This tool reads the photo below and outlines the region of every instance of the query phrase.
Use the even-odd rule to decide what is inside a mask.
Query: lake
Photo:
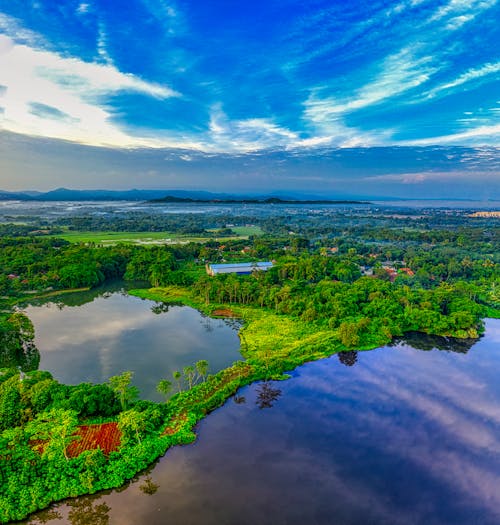
[[[500,521],[500,355],[500,320],[486,320],[486,334],[477,342],[425,337],[414,334],[392,345],[367,352],[351,352],[304,365],[293,372],[288,381],[255,384],[244,388],[197,426],[198,439],[193,445],[173,448],[152,467],[124,488],[64,502],[34,516],[29,523],[116,524],[202,524],[215,525],[353,524],[498,525]]]
[[[159,401],[163,399],[156,391],[157,382],[164,377],[172,381],[172,372],[203,359],[209,360],[211,374],[231,365],[235,361],[241,359],[239,351],[240,344],[237,332],[238,325],[234,320],[212,319],[189,307],[162,304],[128,295],[122,284],[94,291],[66,294],[40,304],[27,306],[24,310],[35,326],[35,342],[40,354],[39,369],[50,371],[56,380],[68,384],[77,384],[83,382],[103,383],[110,377],[131,369],[134,373],[133,384],[139,388],[142,398]]]

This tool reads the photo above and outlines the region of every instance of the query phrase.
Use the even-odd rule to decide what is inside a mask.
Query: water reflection
[[[160,485],[153,482],[152,477],[148,476],[139,487],[139,488],[143,493],[148,495],[152,495],[156,493],[160,486]]]
[[[101,497],[97,495],[85,496],[68,500],[63,513],[56,508],[51,508],[40,512],[29,522],[34,525],[44,525],[55,520],[61,520],[72,525],[108,525],[110,520],[110,515],[111,507],[105,502],[101,502]]]
[[[83,497],[68,501],[68,505],[70,508],[68,515],[68,520],[71,525],[108,525],[110,518],[109,513],[112,509],[104,502],[99,503],[99,500],[94,497]]]
[[[143,398],[161,401],[161,397],[155,389],[160,379],[171,378],[173,372],[202,360],[208,360],[210,366],[209,373],[215,373],[240,359],[238,333],[222,319],[212,319],[191,308],[165,303],[158,303],[127,295],[121,288],[108,294],[103,288],[95,295],[84,292],[85,299],[74,299],[72,293],[64,297],[64,306],[61,310],[52,302],[27,306],[25,311],[35,325],[35,341],[40,353],[40,368],[51,372],[56,379],[67,384],[86,382],[101,383],[107,381],[109,377],[127,370],[134,371],[134,383],[139,389]],[[68,306],[68,303],[79,304],[83,302],[82,306]],[[94,299],[90,302],[86,302],[90,296]]]
[[[397,346],[400,344],[405,344],[419,350],[428,351],[435,349],[440,350],[465,354],[471,349],[473,345],[477,343],[477,339],[459,339],[451,337],[445,337],[426,334],[419,332],[407,332],[404,336],[396,338],[388,345],[391,346]]]
[[[435,350],[423,352],[404,344],[361,353],[355,367],[346,367],[335,357],[308,364],[296,370],[289,381],[259,383],[241,389],[235,397],[245,397],[246,403],[229,402],[198,424],[198,441],[189,446],[172,448],[151,470],[122,490],[102,495],[100,502],[110,506],[110,524],[129,525],[179,523],[186,525],[253,524],[330,525],[388,524],[395,525],[498,525],[500,518],[500,384],[497,377],[500,364],[500,320],[486,322],[486,333],[467,354]],[[260,410],[261,394],[278,388],[284,392],[272,410]],[[141,490],[148,476],[158,488],[154,494],[146,494]],[[52,523],[67,523],[68,505],[63,503],[56,507],[63,517]]]
[[[151,308],[152,313],[158,315],[162,313],[167,313],[172,305],[170,303],[162,302],[161,303],[157,303],[153,306]]]
[[[50,508],[39,512],[30,520],[30,524],[35,525],[44,525],[51,522],[55,520],[61,520],[62,516],[61,512],[54,508]]]
[[[341,363],[346,366],[354,366],[356,363],[358,359],[358,352],[356,351],[345,351],[337,353],[340,362]]]
[[[280,389],[274,387],[272,383],[268,382],[263,382],[265,383],[260,383],[257,387],[257,397],[256,402],[257,406],[261,409],[268,408],[272,408],[275,402],[280,396],[282,392]]]
[[[92,302],[99,297],[104,299],[112,297],[115,293],[126,297],[128,290],[144,288],[149,287],[149,283],[142,281],[126,281],[118,279],[109,281],[102,285],[90,289],[77,292],[67,293],[62,292],[58,295],[56,291],[52,296],[37,298],[28,298],[24,306],[30,306],[55,305],[60,309],[67,307],[75,307],[84,305]]]
[[[234,395],[233,397],[233,401],[237,404],[242,404],[246,402],[246,400],[245,396],[238,395]]]

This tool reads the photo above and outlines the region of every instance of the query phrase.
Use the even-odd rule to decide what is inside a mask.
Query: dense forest
[[[399,218],[385,211],[376,213],[364,211],[315,217],[313,212],[269,217],[212,215],[155,216],[151,215],[63,217],[51,220],[31,217],[22,224],[5,221],[0,228],[0,521],[19,519],[57,499],[118,486],[173,445],[193,441],[192,425],[243,385],[257,379],[282,378],[286,371],[306,361],[344,350],[346,363],[360,349],[373,348],[415,331],[471,339],[482,333],[481,319],[500,312],[500,228],[484,219],[473,219],[464,214],[434,213],[410,213]],[[20,307],[27,299],[70,289],[91,288],[114,279],[147,281],[153,288],[151,298],[182,301],[210,314],[221,306],[229,308],[246,322],[241,332],[243,361],[213,376],[207,376],[204,362],[187,368],[158,385],[166,397],[164,404],[138,400],[130,372],[110,378],[107,384],[64,385],[54,380],[48,372],[38,370],[39,354],[35,346],[33,326]],[[70,229],[82,231],[183,231],[208,233],[205,243],[145,246],[121,243],[108,246],[67,242],[56,235]],[[208,276],[205,263],[270,260],[275,264],[269,271],[243,276],[229,275]],[[208,230],[250,224],[259,226],[264,234],[247,238],[217,239]],[[87,433],[98,428],[106,433],[109,447],[85,447]],[[273,347],[269,346],[269,334],[273,335]]]

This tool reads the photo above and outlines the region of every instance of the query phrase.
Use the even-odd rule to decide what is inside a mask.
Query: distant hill
[[[0,191],[0,200],[51,201],[146,201],[156,203],[209,203],[274,204],[356,204],[366,202],[357,200],[334,200],[309,197],[305,198],[286,196],[275,196],[274,194],[261,196],[245,196],[222,193],[213,193],[205,191],[177,190],[141,190],[137,189],[123,190],[76,190],[64,188],[58,188],[47,192],[25,191],[18,192]]]
[[[0,190],[0,201],[11,200],[32,200],[31,196],[25,193],[21,192],[11,192]]]
[[[53,201],[111,201],[115,200],[138,201],[150,200],[156,198],[160,195],[164,195],[166,191],[148,190],[142,190],[134,189],[121,191],[119,190],[75,190],[63,188],[59,188],[54,190],[43,193],[34,197],[34,200]]]
[[[118,200],[131,201],[145,201],[165,196],[166,190],[140,190],[136,189],[126,190],[76,190],[64,188],[60,188],[46,192],[25,191],[17,192],[0,191],[0,200],[19,200],[42,201],[114,201]],[[209,196],[208,192],[180,192],[181,195],[195,193],[197,197],[206,197],[205,193]]]
[[[224,204],[368,204],[368,201],[346,200],[333,200],[325,199],[311,200],[289,199],[283,199],[278,197],[256,198],[235,197],[225,198],[211,198],[207,199],[179,197],[168,195],[162,198],[150,200],[153,203],[201,203]]]

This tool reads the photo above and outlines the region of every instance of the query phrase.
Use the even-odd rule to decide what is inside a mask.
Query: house
[[[273,262],[249,262],[245,263],[238,263],[216,264],[207,264],[206,267],[207,274],[212,276],[220,274],[224,274],[231,273],[239,275],[250,275],[254,271],[266,271],[273,266]]]

